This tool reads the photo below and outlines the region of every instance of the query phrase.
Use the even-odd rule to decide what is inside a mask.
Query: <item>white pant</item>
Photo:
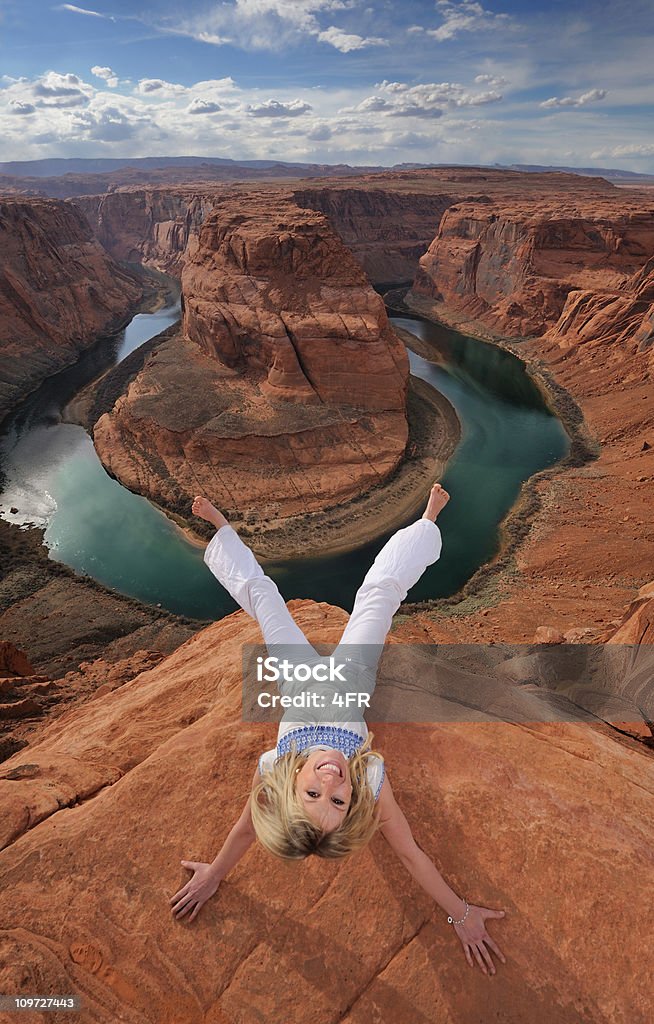
[[[375,670],[394,614],[412,586],[417,582],[427,567],[440,557],[442,540],[439,528],[432,520],[421,519],[395,532],[379,552],[357,593],[351,615],[333,655],[334,659],[348,655],[368,672]],[[205,551],[204,560],[212,572],[239,605],[259,623],[269,653],[279,656],[282,646],[286,657],[290,649],[295,658],[305,661],[325,660],[309,642],[293,618],[274,581],[265,574],[254,555],[228,523],[218,529]]]

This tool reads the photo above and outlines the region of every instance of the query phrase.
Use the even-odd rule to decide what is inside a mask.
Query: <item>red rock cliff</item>
[[[0,316],[2,323],[0,385],[0,418],[25,395],[36,388],[43,379],[75,361],[76,355],[100,335],[118,326],[141,296],[141,285],[123,271],[95,239],[84,216],[70,204],[52,199],[5,198],[0,203],[0,246],[2,253],[0,272]]]
[[[650,351],[650,368],[654,370],[654,258],[652,258],[619,288],[602,290],[579,289],[569,292],[561,316],[548,335],[566,353],[583,345],[586,356],[593,347],[601,349],[604,357],[620,362],[627,355]]]
[[[200,226],[214,204],[217,187],[180,187],[126,188],[102,195],[77,197],[70,202],[84,212],[102,245],[117,259],[146,263],[168,273],[179,274],[187,251],[194,252]]]
[[[528,520],[529,525],[516,542],[505,571],[496,565],[495,588],[485,589],[486,609],[450,619],[446,627],[451,642],[503,640],[531,642],[542,625],[565,637],[579,631],[595,640],[622,614],[625,606],[650,577],[654,556],[654,536],[650,526],[654,467],[654,411],[652,323],[652,257],[654,218],[650,197],[630,191],[610,198],[597,196],[592,200],[560,195],[556,207],[551,196],[539,203],[550,219],[536,221],[537,201],[527,218],[524,202],[516,195],[513,209],[525,214],[518,220],[505,198],[500,202],[476,205],[466,220],[462,208],[449,210],[423,268],[433,267],[434,277],[420,277],[426,289],[439,292],[440,302],[414,290],[408,300],[418,308],[480,334],[536,332],[536,336],[508,346],[526,362],[563,416],[577,448],[572,462],[540,472],[522,486],[520,498],[501,526],[505,545],[510,546],[512,533]],[[561,216],[569,208],[584,212],[583,220]],[[432,630],[431,615],[426,614],[426,630]],[[578,459],[580,441],[587,454]]]
[[[414,297],[437,300],[448,311],[477,321],[504,335],[540,335],[558,320],[570,291],[582,289],[597,291],[617,288],[631,275],[637,271],[654,252],[654,210],[635,197],[618,193],[615,198],[581,194],[577,197],[553,194],[527,204],[521,195],[452,205],[445,213],[435,239],[421,260],[413,287]]]
[[[294,191],[293,197],[300,206],[322,212],[327,216],[334,229],[352,252],[373,283],[393,283],[411,281],[417,269],[419,258],[425,253],[438,228],[443,212],[456,201],[456,196],[445,194],[426,194],[385,190],[368,187],[346,188],[324,187]]]
[[[443,211],[456,200],[456,196],[438,192],[437,181],[426,194],[367,187],[348,188],[334,185],[322,188],[304,188],[292,191],[280,185],[268,190],[271,201],[292,199],[298,206],[324,213],[373,282],[391,282],[412,280],[420,257],[424,254],[435,234]],[[103,245],[117,258],[145,262],[172,273],[180,273],[185,256],[195,253],[200,228],[209,211],[235,189],[208,183],[172,185],[148,188],[126,187],[101,195],[76,197],[73,201],[86,215]],[[243,204],[248,205],[248,192],[243,190]]]
[[[229,367],[267,369],[266,393],[312,403],[329,402],[378,411],[405,410],[408,362],[404,346],[392,332],[380,297],[372,290],[353,256],[338,240],[324,216],[277,199],[274,205],[251,196],[247,203],[236,201],[219,204],[203,224],[196,253],[188,258],[182,277],[185,334],[205,351]]]

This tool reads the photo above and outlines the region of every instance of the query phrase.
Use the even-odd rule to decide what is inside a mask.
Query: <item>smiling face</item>
[[[343,823],[350,805],[352,790],[348,761],[339,750],[319,750],[311,753],[296,776],[296,794],[309,817],[325,832],[331,832]]]

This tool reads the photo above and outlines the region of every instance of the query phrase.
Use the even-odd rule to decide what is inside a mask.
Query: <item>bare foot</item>
[[[223,515],[208,499],[199,495],[194,498],[192,506],[192,513],[204,519],[214,525],[217,529],[224,525],[228,525],[228,521]]]
[[[450,499],[450,496],[439,483],[435,483],[432,487],[426,508],[422,518],[435,522],[438,515]]]

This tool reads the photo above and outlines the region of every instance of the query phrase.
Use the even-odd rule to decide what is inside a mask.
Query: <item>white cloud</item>
[[[341,52],[346,53],[364,48],[370,46],[388,46],[388,41],[378,37],[370,37],[366,38],[357,34],[347,33],[333,26],[327,29],[318,33],[317,39],[322,42],[328,43]]]
[[[551,110],[535,124],[533,92],[520,94],[527,86],[541,89],[554,79],[553,72],[533,83],[533,67],[521,60],[498,62],[495,58],[474,66],[466,79],[424,83],[387,81],[368,86],[361,78],[332,77],[309,89],[277,81],[273,87],[241,86],[230,78],[187,80],[185,86],[157,77],[131,82],[121,77],[117,88],[107,89],[106,78],[89,73],[89,83],[80,76],[47,72],[33,78],[0,76],[0,130],[5,160],[82,156],[91,157],[104,153],[122,157],[195,153],[204,157],[218,154],[237,160],[259,158],[326,163],[372,164],[453,162],[460,163],[560,163],[583,166],[606,161],[609,152],[612,165],[645,170],[654,162],[647,119],[639,113],[642,95],[624,97],[618,80],[603,69],[602,81],[615,105],[640,104],[639,108],[621,119],[619,133],[613,117],[599,117],[589,97],[575,114],[570,132],[561,134],[561,111]],[[498,103],[505,75],[514,91],[509,102]],[[576,88],[571,94],[579,99],[594,90]],[[580,80],[593,82],[591,74]]]
[[[178,93],[186,93],[187,89],[184,86],[159,79],[142,79],[138,82],[137,91],[141,94],[146,95],[150,94],[167,95]]]
[[[29,103],[12,100],[9,105],[10,112],[19,115],[28,115],[36,112],[36,107]]]
[[[70,4],[61,4],[55,9],[82,15],[114,21],[117,19],[111,15],[106,15],[96,11],[83,8]]]
[[[478,106],[501,101],[502,95],[493,90],[476,93],[469,92],[462,84],[445,82],[411,86],[406,83],[384,81],[376,86],[378,92],[360,102],[354,110],[358,113],[381,113],[387,117],[406,117],[437,118],[442,116],[444,107],[459,107]]]
[[[253,105],[248,104],[245,108],[248,114],[257,117],[295,117],[300,116],[312,110],[312,106],[304,101],[297,99],[287,103],[280,102],[274,99],[270,99],[262,103]]]
[[[505,27],[512,21],[508,15],[501,13],[496,14],[483,8],[482,4],[473,0],[466,0],[456,3],[451,0],[437,0],[436,6],[443,19],[443,23],[436,29],[426,29],[426,34],[439,42],[443,42],[453,38],[461,32],[474,32]]]
[[[220,46],[228,44],[247,50],[280,50],[286,46],[297,44],[307,37],[313,37],[345,53],[371,46],[387,45],[387,41],[376,37],[366,37],[345,30],[332,24],[323,29],[319,16],[331,16],[336,12],[348,10],[356,5],[356,0],[233,0],[214,5],[200,15],[178,16],[176,21],[169,17],[152,23],[159,32],[186,36],[202,42]]]
[[[494,88],[501,88],[508,84],[507,79],[500,75],[478,74],[474,79],[475,84],[486,84]]]
[[[196,97],[187,108],[187,113],[192,114],[209,114],[217,112],[223,109],[221,105],[215,102],[198,97]]]
[[[576,98],[569,96],[565,96],[561,98],[553,97],[540,103],[540,107],[548,109],[553,108],[586,106],[586,104],[603,100],[607,94],[607,90],[595,88],[587,92]]]
[[[101,109],[84,111],[75,115],[72,121],[73,128],[89,139],[106,143],[119,142],[135,137],[145,124],[149,124],[149,118],[145,116],[139,116],[131,112],[127,112],[114,106],[109,106]]]
[[[119,79],[110,67],[96,66],[91,67],[91,73],[95,76],[104,80],[109,88],[116,88],[118,85]]]
[[[603,149],[596,150],[591,153],[592,159],[602,159],[608,157],[616,158],[627,157],[649,157],[654,156],[654,143],[633,143],[631,144],[623,144]]]
[[[319,123],[305,133],[305,137],[312,141],[324,141],[328,140],[332,137],[333,132],[329,125],[325,123]]]
[[[52,71],[48,71],[33,83],[31,87],[32,96],[35,97],[35,105],[45,107],[67,107],[82,106],[87,104],[93,93],[93,87],[86,84],[75,74],[62,74]]]

